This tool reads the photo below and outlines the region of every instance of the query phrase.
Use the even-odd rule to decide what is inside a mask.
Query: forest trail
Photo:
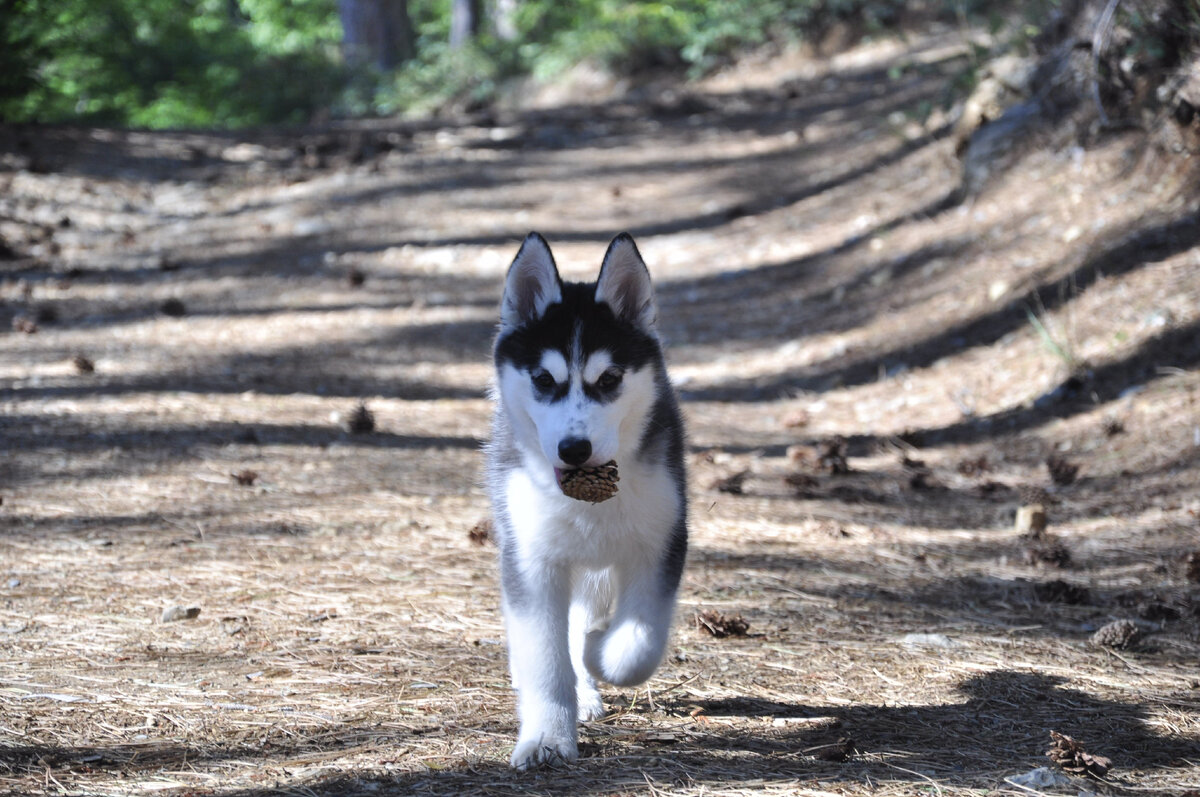
[[[12,249],[0,270],[0,792],[28,795],[503,794],[929,794],[1024,793],[1007,780],[1046,764],[1054,730],[1113,762],[1101,781],[1079,779],[1058,793],[1200,790],[1200,496],[1200,205],[1176,189],[1171,168],[1144,167],[1131,136],[1109,136],[1084,149],[1055,134],[966,196],[943,103],[966,49],[949,35],[863,45],[828,60],[794,56],[744,65],[692,86],[655,86],[618,99],[424,122],[371,122],[294,132],[211,134],[12,129],[0,131],[0,231]],[[478,474],[488,419],[489,351],[504,270],[529,229],[549,239],[566,277],[590,278],[614,233],[633,232],[657,282],[662,331],[691,431],[692,545],[669,659],[646,689],[605,692],[612,715],[582,728],[580,763],[561,771],[516,776],[505,766],[515,733],[492,548],[469,533],[488,513]],[[1132,620],[1143,638],[1124,649],[1093,645],[1092,633],[1115,619]],[[1049,532],[1030,540],[1013,528],[1019,505],[1043,504]],[[697,628],[708,611],[748,621],[748,633],[717,638]],[[373,412],[373,432],[346,429],[360,399]],[[173,606],[200,608],[193,619],[162,621]]]

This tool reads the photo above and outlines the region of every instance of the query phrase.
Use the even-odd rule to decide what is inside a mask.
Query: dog
[[[623,233],[610,242],[595,283],[563,282],[545,238],[530,232],[507,272],[493,356],[495,371],[492,435],[486,451],[486,482],[492,504],[511,677],[517,696],[519,735],[509,763],[520,771],[577,759],[577,723],[604,715],[598,682],[631,687],[647,680],[660,663],[666,645],[687,548],[687,506],[683,423],[655,326],[657,310],[649,273],[632,237]],[[616,493],[594,504],[563,494],[573,471],[614,463],[619,480]]]

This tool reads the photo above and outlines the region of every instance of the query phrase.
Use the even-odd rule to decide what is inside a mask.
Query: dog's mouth
[[[619,474],[616,462],[611,460],[603,465],[566,469],[554,468],[559,489],[568,497],[591,503],[599,503],[613,497],[618,491]]]
[[[585,466],[578,466],[576,467],[563,468],[557,467],[553,468],[557,484],[561,488],[565,479],[569,481],[581,472],[589,472],[596,469]]]

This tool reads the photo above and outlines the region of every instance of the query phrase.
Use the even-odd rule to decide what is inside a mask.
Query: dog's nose
[[[592,452],[590,441],[584,438],[567,438],[560,441],[558,445],[558,454],[561,460],[568,465],[578,467],[588,460]]]

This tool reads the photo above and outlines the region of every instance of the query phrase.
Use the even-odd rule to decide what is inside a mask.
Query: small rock
[[[229,636],[234,636],[245,632],[249,627],[249,618],[246,616],[224,616],[220,620],[222,631]]]
[[[782,419],[782,426],[789,428],[795,428],[807,426],[810,422],[811,418],[809,412],[802,408],[800,408],[787,413]]]
[[[1018,508],[1014,529],[1019,535],[1028,538],[1039,538],[1047,528],[1047,519],[1045,508],[1042,504],[1030,504]]]
[[[164,610],[161,617],[161,622],[165,623],[195,619],[200,615],[202,609],[198,606],[189,606],[175,605]]]
[[[1027,772],[1006,779],[1009,784],[1033,790],[1072,785],[1071,779],[1063,773],[1047,767],[1040,767]]]
[[[908,647],[925,647],[948,648],[956,647],[957,643],[944,634],[930,633],[909,633],[903,637],[902,644]]]
[[[95,369],[95,365],[93,361],[87,357],[81,354],[77,354],[72,359],[73,365],[79,373],[86,374],[94,373]]]

